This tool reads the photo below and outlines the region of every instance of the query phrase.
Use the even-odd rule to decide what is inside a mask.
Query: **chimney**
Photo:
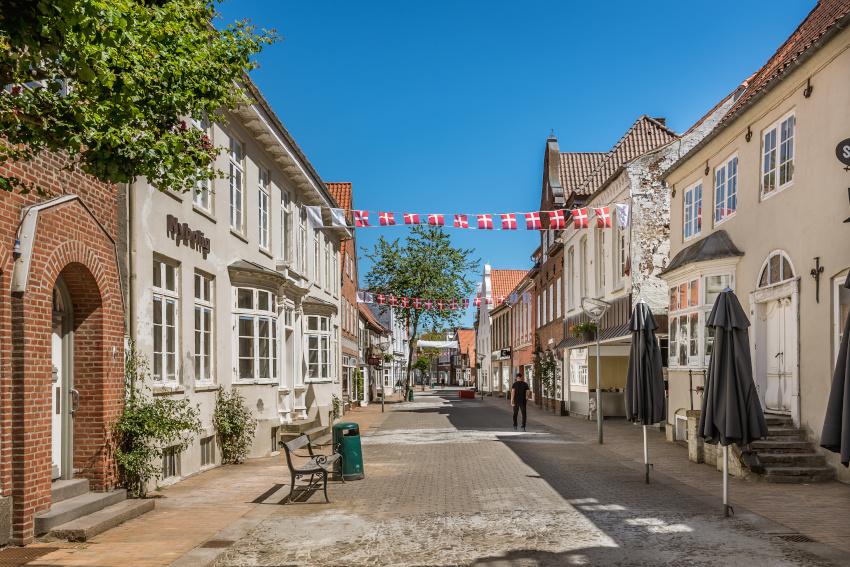
[[[664,126],[666,126],[666,117],[653,117],[653,120],[657,121],[659,123]]]

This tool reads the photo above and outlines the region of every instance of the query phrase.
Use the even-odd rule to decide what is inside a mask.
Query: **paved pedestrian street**
[[[217,559],[217,566],[292,565],[482,565],[828,565],[833,549],[823,544],[797,544],[772,534],[789,533],[788,529],[741,510],[731,519],[722,518],[719,498],[656,473],[650,486],[643,482],[641,464],[597,445],[584,436],[569,434],[570,424],[586,424],[574,418],[559,418],[565,430],[547,427],[544,414],[532,409],[527,433],[512,430],[508,405],[503,399],[458,400],[452,391],[432,394],[417,394],[416,402],[394,405],[382,424],[363,435],[366,479],[330,487],[331,504],[325,504],[320,491],[303,503],[280,504],[289,487],[265,495],[264,508],[271,510]]]

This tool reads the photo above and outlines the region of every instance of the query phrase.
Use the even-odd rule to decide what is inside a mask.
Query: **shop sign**
[[[850,168],[850,138],[840,141],[836,148],[836,156],[840,162],[847,166],[845,169]]]
[[[210,239],[205,237],[203,231],[197,230],[192,230],[187,223],[181,223],[177,217],[169,214],[167,217],[167,236],[174,239],[178,247],[182,244],[202,253],[205,260],[210,251]]]

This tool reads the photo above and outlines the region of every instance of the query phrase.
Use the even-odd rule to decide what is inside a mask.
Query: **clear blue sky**
[[[261,52],[253,78],[325,181],[352,181],[356,208],[402,212],[489,212],[534,210],[539,206],[544,142],[553,128],[563,151],[607,151],[639,115],[664,116],[673,130],[682,132],[751,73],[760,67],[812,8],[814,0],[662,2],[608,1],[589,2],[545,1],[433,1],[424,2],[284,0],[227,0],[220,8],[225,21],[249,17],[257,26],[276,29],[283,40]],[[463,231],[449,229],[457,245],[473,249],[476,256],[498,268],[527,268],[539,238],[535,232]],[[379,234],[404,236],[406,228],[358,230],[358,247],[371,247]],[[370,267],[361,261],[361,275]]]

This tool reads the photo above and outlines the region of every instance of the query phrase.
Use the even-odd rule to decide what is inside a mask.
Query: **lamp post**
[[[482,401],[484,398],[484,391],[483,386],[481,382],[481,377],[482,373],[481,369],[485,356],[482,354],[478,353],[476,354],[477,362],[477,371],[478,375],[476,379],[476,387],[480,390]]]
[[[385,409],[385,385],[386,379],[384,375],[384,364],[386,363],[385,356],[389,349],[389,340],[383,340],[377,344],[382,353],[381,362],[381,368],[382,372],[381,379],[381,391],[382,395],[381,400],[382,401],[381,408],[382,414]]]
[[[601,299],[587,298],[582,298],[581,302],[582,310],[594,321],[596,328],[595,332],[596,338],[596,401],[598,444],[603,444],[603,417],[601,401],[600,354],[600,339],[599,332],[600,322],[606,311],[610,308],[611,304]]]

